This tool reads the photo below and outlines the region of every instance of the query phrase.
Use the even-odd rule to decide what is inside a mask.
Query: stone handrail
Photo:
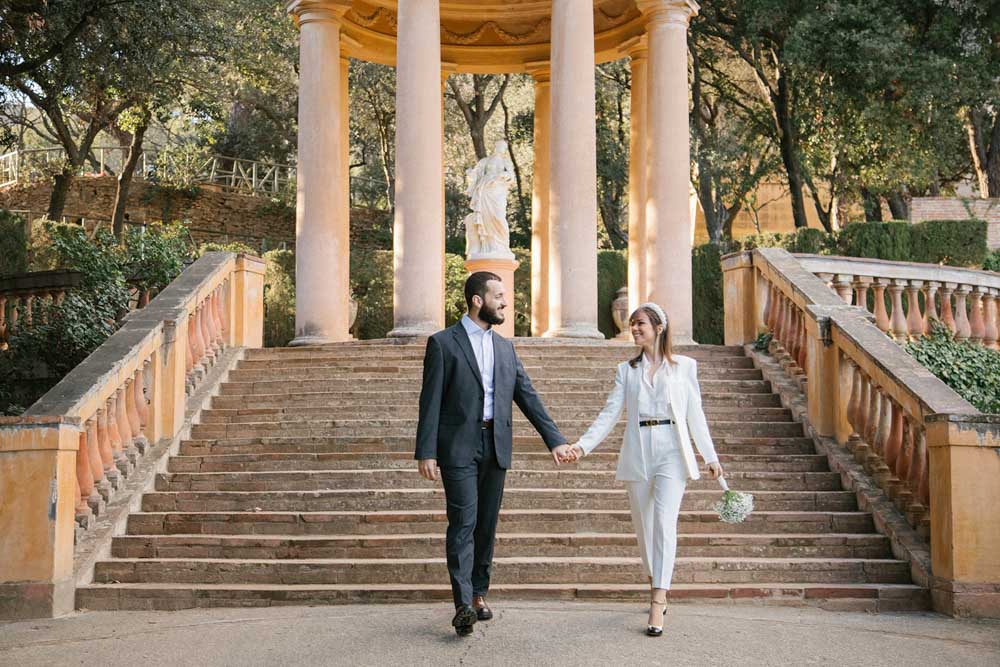
[[[79,285],[82,274],[76,271],[57,270],[14,275],[0,278],[0,350],[7,349],[10,336],[17,331],[21,324],[30,325],[36,316],[43,322],[47,321],[51,306],[58,306],[62,301],[67,291]]]
[[[131,312],[123,326],[21,416],[0,418],[0,479],[5,485],[0,514],[0,618],[56,615],[70,611],[73,605],[73,551],[75,526],[87,527],[101,512],[152,442],[174,439],[183,424],[186,398],[226,347],[260,347],[262,340],[263,263],[259,258],[216,252],[203,255],[141,310]]]
[[[998,330],[1000,326],[1000,273],[917,263],[812,255],[796,255],[802,266],[825,282],[847,303],[862,306],[874,313],[877,327],[898,341],[916,338],[930,332],[931,322],[937,318],[948,327],[958,340],[965,340],[998,350]],[[868,297],[869,288],[872,292],[871,304]]]
[[[877,318],[858,306],[848,305],[812,272],[817,266],[779,249],[767,248],[723,257],[726,345],[751,344],[759,332],[769,330],[773,337],[769,348],[788,373],[798,378],[806,393],[809,425],[818,436],[831,437],[854,454],[912,526],[930,538],[933,570],[932,593],[937,608],[950,613],[1000,615],[1000,565],[994,555],[1000,550],[1000,517],[982,511],[1000,504],[1000,416],[984,415],[907,354],[874,323]],[[846,276],[848,271],[820,272]]]

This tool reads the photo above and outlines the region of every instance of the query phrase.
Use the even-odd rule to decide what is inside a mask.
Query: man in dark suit
[[[475,621],[493,618],[485,599],[489,586],[494,540],[506,473],[512,458],[512,401],[516,403],[542,437],[556,464],[572,461],[569,445],[545,410],[510,342],[490,328],[504,322],[505,294],[501,277],[489,272],[475,272],[467,279],[464,290],[469,312],[457,324],[430,337],[425,352],[415,455],[421,475],[429,480],[443,479],[447,508],[446,554],[456,613],[452,623],[460,637],[471,633]]]

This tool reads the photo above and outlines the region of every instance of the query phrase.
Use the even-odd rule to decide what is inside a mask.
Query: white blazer
[[[647,479],[639,425],[638,402],[641,379],[641,363],[633,369],[627,360],[618,365],[614,386],[603,409],[577,444],[588,454],[604,440],[618,421],[624,407],[627,421],[623,445],[620,451],[616,476],[618,481],[643,481]],[[676,365],[666,364],[668,388],[674,419],[673,427],[682,451],[684,462],[690,479],[699,479],[700,475],[691,442],[692,438],[706,463],[718,462],[718,458],[708,428],[702,406],[700,389],[697,378],[697,362],[688,356],[672,355]]]

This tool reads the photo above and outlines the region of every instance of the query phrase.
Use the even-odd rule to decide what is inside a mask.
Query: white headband
[[[653,302],[648,302],[640,305],[639,308],[645,308],[653,311],[659,318],[661,323],[665,328],[667,325],[667,318],[665,313],[659,305]]]

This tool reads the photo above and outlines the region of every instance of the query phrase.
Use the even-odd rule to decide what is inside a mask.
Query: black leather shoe
[[[484,596],[473,596],[473,606],[476,612],[477,618],[480,621],[486,621],[493,618],[493,613],[487,604]]]
[[[467,636],[473,632],[473,626],[477,620],[477,614],[474,608],[468,605],[463,605],[457,608],[456,613],[451,623],[455,627],[456,631],[459,636]]]

